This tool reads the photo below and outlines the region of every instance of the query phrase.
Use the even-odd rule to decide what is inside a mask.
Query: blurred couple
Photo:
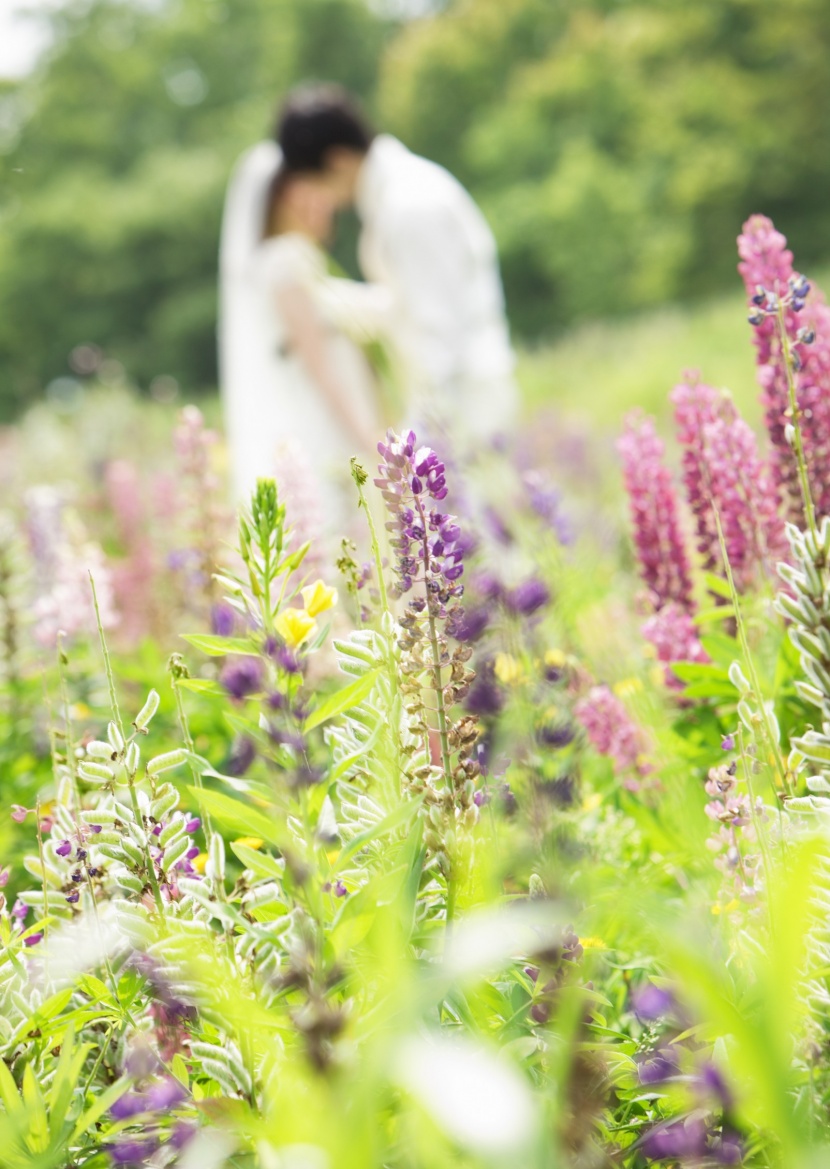
[[[394,137],[374,134],[349,94],[334,85],[313,85],[294,91],[281,110],[275,140],[257,143],[239,160],[228,187],[220,247],[220,372],[234,494],[244,500],[260,476],[278,475],[286,456],[314,471],[329,531],[341,524],[347,500],[338,477],[348,473],[350,455],[368,459],[388,424],[447,428],[463,444],[488,444],[512,428],[518,403],[495,242],[481,213],[461,185],[444,169],[411,153]],[[362,224],[358,258],[366,283],[332,276],[325,248],[331,238],[336,211],[353,205]],[[379,343],[390,359],[399,393],[391,396],[366,355]]]

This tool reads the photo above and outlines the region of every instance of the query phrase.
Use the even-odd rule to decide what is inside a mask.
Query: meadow
[[[827,1164],[830,853],[830,311],[769,221],[755,216],[744,228],[734,294],[692,307],[583,327],[520,357],[527,418],[510,449],[466,451],[453,435],[380,435],[376,464],[352,463],[354,526],[342,543],[326,541],[297,477],[263,481],[239,516],[227,508],[218,406],[142,399],[113,367],[59,385],[0,438],[0,767],[0,1163],[10,1168],[387,1169],[603,1169],[657,1166],[817,1169]]]

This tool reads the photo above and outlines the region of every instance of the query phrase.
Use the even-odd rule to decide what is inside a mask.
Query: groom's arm
[[[382,246],[395,291],[410,333],[411,356],[434,391],[448,390],[461,373],[465,348],[468,341],[466,307],[469,302],[469,283],[474,277],[474,267],[466,235],[451,207],[440,204],[403,210],[388,217],[383,226]]]

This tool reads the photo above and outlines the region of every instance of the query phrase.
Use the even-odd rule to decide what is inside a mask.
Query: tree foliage
[[[55,48],[35,77],[0,94],[0,134],[5,133],[4,181],[0,205],[5,230],[0,235],[0,365],[5,371],[0,392],[0,412],[12,412],[51,378],[67,373],[68,354],[79,344],[95,342],[143,384],[159,374],[173,375],[191,389],[215,384],[216,252],[224,189],[232,162],[242,149],[269,131],[279,96],[304,76],[332,77],[364,96],[372,92],[381,47],[390,27],[357,0],[182,0],[150,8],[107,0],[70,4],[55,17]]]
[[[531,333],[576,319],[644,306],[711,290],[733,274],[733,239],[748,214],[759,209],[775,217],[807,260],[827,253],[830,241],[824,203],[830,155],[830,95],[825,64],[830,40],[830,7],[822,0],[794,0],[783,7],[746,0],[707,0],[684,6],[658,0],[459,0],[438,18],[409,27],[386,55],[380,105],[390,125],[414,147],[452,167],[483,203],[499,239],[513,323]]]

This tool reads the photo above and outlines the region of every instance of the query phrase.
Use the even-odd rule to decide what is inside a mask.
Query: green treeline
[[[361,0],[187,0],[134,4],[116,0],[74,0],[55,19],[55,50],[36,76],[0,89],[0,415],[8,417],[69,368],[68,355],[79,343],[95,342],[144,386],[159,373],[174,376],[189,392],[215,384],[215,261],[224,185],[235,155],[269,130],[279,95],[303,77],[333,77],[360,93],[376,120],[413,148],[450,166],[481,202],[498,236],[513,328],[522,337],[540,336],[572,321],[692,297],[724,285],[734,274],[734,240],[743,219],[754,209],[770,214],[808,263],[830,254],[830,0],[694,0],[455,0],[431,18],[402,23]]]

